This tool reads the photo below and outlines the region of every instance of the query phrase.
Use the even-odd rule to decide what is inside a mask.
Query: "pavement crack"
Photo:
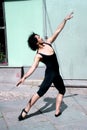
[[[1,111],[2,117],[6,125],[7,129],[8,130],[9,130],[9,128],[6,120],[3,113]]]

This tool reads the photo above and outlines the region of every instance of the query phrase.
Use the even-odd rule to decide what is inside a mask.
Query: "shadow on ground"
[[[46,102],[44,106],[43,106],[37,111],[28,115],[27,115],[25,119],[35,116],[46,113],[50,112],[55,110],[55,104],[56,98],[54,98],[46,97],[48,98],[44,98],[44,102]],[[66,109],[67,109],[68,106],[63,102],[62,103],[61,108],[61,112],[62,112]],[[77,96],[77,94],[73,94],[71,95],[66,96],[63,98],[74,97],[72,96]]]

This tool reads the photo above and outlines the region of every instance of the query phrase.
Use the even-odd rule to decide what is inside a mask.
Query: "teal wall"
[[[87,34],[87,1],[85,0],[81,2],[81,0],[46,0],[47,8],[49,18],[49,22],[48,20],[48,16],[46,20],[47,22],[47,32],[48,36],[51,36],[52,32],[54,32],[57,26],[59,25],[66,15],[72,11],[74,11],[74,18],[66,23],[66,25],[64,29],[59,36],[55,42],[55,46],[53,47],[57,50],[56,51],[60,66],[60,71],[64,79],[87,79],[87,42],[86,44]],[[35,53],[30,50],[27,45],[27,39],[29,34],[33,31],[37,32],[43,36],[43,21],[44,17],[43,16],[43,12],[44,6],[42,6],[43,2],[43,0],[28,0],[30,1],[9,2],[5,2],[6,23],[7,33],[8,56],[9,67],[10,66],[30,66],[33,60]]]
[[[34,31],[38,33],[42,36],[43,28],[42,6],[42,0],[31,0],[27,1],[19,1],[9,2],[5,2],[5,7],[6,23],[7,37],[8,55],[8,65],[11,66],[27,66],[31,65],[32,62],[34,57],[35,52],[33,52],[28,48],[27,44],[27,40],[30,33]]]
[[[59,62],[60,66],[60,70],[62,75],[64,79],[87,79],[87,1],[85,0],[84,1],[78,0],[46,0],[47,10],[49,18],[49,21],[47,16],[47,24],[48,36],[52,35],[51,34],[51,28],[53,33],[54,32],[56,28],[61,22],[67,14],[73,11],[74,13],[74,17],[69,22],[68,20],[64,29],[59,36],[55,42],[55,47]],[[51,27],[49,26],[50,24],[51,26]]]

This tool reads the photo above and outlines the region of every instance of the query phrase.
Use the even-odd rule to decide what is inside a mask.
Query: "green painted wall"
[[[57,39],[55,43],[56,51],[57,49],[57,54],[60,66],[60,70],[62,75],[64,79],[87,79],[87,1],[85,0],[84,1],[78,0],[46,0],[47,8],[49,19],[47,22],[48,37],[49,36],[51,35],[51,29],[52,27],[52,31],[53,33],[58,25],[59,25],[66,15],[72,11],[74,12],[74,17],[72,20],[68,21],[64,29],[61,33]],[[50,26],[48,25],[51,25],[51,27]],[[49,23],[50,20],[50,24]]]
[[[42,13],[43,15],[42,8],[42,0],[30,0],[28,1],[23,1],[5,2],[5,7],[6,23],[7,37],[8,55],[8,62],[9,66],[27,66],[31,65],[32,62],[34,57],[35,52],[33,52],[28,48],[27,44],[27,40],[30,33],[34,31],[42,35],[43,29],[43,20]]]
[[[87,37],[87,16],[87,1],[85,0],[82,3],[81,0],[46,0],[48,14],[49,20],[47,18],[47,30],[48,36],[51,36],[52,32],[54,32],[57,26],[59,25],[66,15],[72,11],[74,11],[74,17],[72,20],[68,21],[64,29],[59,36],[55,42],[56,54],[57,52],[58,59],[60,66],[60,70],[62,75],[64,79],[87,79],[87,71],[86,73],[87,67],[87,45],[86,41]],[[5,2],[6,23],[7,33],[8,56],[9,67],[10,66],[30,66],[33,60],[35,53],[30,50],[29,49],[27,45],[27,39],[29,34],[33,31],[37,32],[43,36],[43,10],[42,8],[43,0],[31,0],[27,1],[22,1],[16,2],[18,1],[12,2]]]

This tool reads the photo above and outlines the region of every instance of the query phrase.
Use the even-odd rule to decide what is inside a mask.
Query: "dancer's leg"
[[[29,111],[30,109],[34,104],[40,97],[37,93],[35,94],[34,94],[27,104],[25,108],[25,112],[26,111],[25,113],[23,110],[22,115],[22,117],[25,117],[26,116],[26,112],[30,112]]]
[[[60,113],[60,109],[63,98],[63,95],[59,93],[56,98],[56,110],[55,115],[58,115]]]

